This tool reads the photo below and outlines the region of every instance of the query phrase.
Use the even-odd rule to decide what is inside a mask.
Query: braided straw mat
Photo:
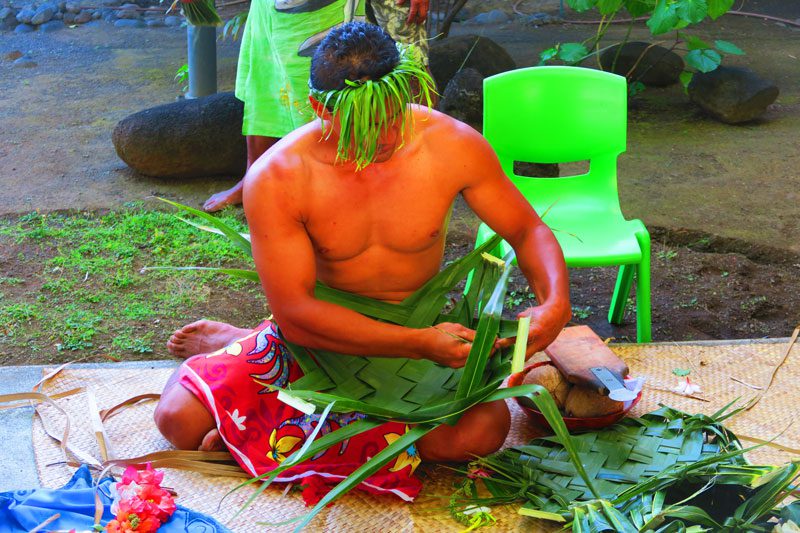
[[[706,342],[692,343],[655,343],[647,345],[609,345],[629,364],[632,375],[647,377],[643,398],[630,414],[641,415],[665,404],[690,413],[711,413],[739,397],[739,405],[763,392],[754,387],[765,386],[787,353],[787,341],[741,341],[733,343]],[[386,496],[378,497],[354,490],[318,515],[310,525],[309,531],[354,532],[455,532],[465,529],[449,517],[446,506],[456,476],[444,467],[425,464],[417,470],[426,484],[422,494],[413,505]],[[83,391],[55,400],[68,415],[71,423],[68,445],[100,460],[101,454],[91,421],[92,400],[96,400],[97,409],[107,409],[135,395],[160,392],[173,369],[72,369],[68,367],[44,384],[43,392],[52,395],[79,388]],[[297,516],[306,511],[298,492],[284,493],[284,486],[271,487],[235,519],[230,520],[252,493],[250,486],[221,499],[244,478],[218,477],[183,470],[167,469],[164,484],[175,489],[180,504],[215,517],[236,532],[291,530],[291,526],[270,529],[255,522],[277,523]],[[748,458],[754,463],[779,464],[800,456],[800,424],[791,424],[800,412],[796,384],[800,382],[800,342],[788,349],[788,356],[779,368],[767,393],[751,410],[742,412],[726,423],[747,446],[774,439],[772,443],[749,453]],[[171,448],[158,432],[152,420],[154,400],[128,407],[104,422],[110,458],[129,458]],[[74,468],[65,464],[61,447],[44,432],[46,427],[52,435],[63,435],[64,415],[48,404],[41,404],[33,428],[33,441],[38,471],[43,487],[59,487],[72,476]],[[495,531],[557,531],[555,525],[520,516],[511,508],[499,508],[492,512],[498,520]],[[508,402],[512,410],[512,429],[505,446],[521,444],[537,435],[513,400]],[[701,400],[669,392],[679,380],[672,372],[675,368],[691,369],[690,379],[702,387]]]

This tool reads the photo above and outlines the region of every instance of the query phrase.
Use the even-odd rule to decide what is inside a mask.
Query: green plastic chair
[[[518,69],[484,79],[484,135],[496,152],[505,172],[551,229],[561,244],[568,267],[599,267],[621,265],[611,302],[608,320],[614,324],[621,324],[635,271],[637,283],[637,342],[651,341],[650,264],[650,236],[641,220],[626,220],[622,214],[618,197],[616,163],[618,155],[626,150],[627,90],[625,78],[611,73],[576,67],[549,66]],[[582,175],[554,178],[523,177],[513,173],[514,162],[565,163],[589,160],[589,172]],[[476,247],[495,234],[483,223],[479,228]],[[500,258],[511,248],[503,241],[492,253]]]

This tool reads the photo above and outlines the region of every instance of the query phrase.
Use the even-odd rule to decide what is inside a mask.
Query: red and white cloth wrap
[[[266,385],[283,387],[304,375],[273,324],[267,320],[247,336],[218,351],[189,359],[180,368],[180,383],[195,395],[215,418],[218,429],[228,449],[243,469],[254,477],[270,471],[301,447],[321,419],[318,413],[308,415],[278,400],[276,392],[271,392]],[[330,486],[339,482],[408,430],[408,425],[397,422],[389,422],[351,438],[280,474],[275,481],[295,483],[305,487],[303,495],[307,505],[315,503],[326,493]],[[375,494],[392,494],[411,502],[421,490],[421,483],[413,474],[421,459],[413,445],[358,486],[362,489]],[[318,437],[364,417],[363,413],[330,413],[319,433]]]

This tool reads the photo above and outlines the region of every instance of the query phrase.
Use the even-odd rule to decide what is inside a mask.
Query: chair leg
[[[636,233],[642,253],[642,258],[637,269],[637,290],[636,294],[637,306],[637,342],[642,343],[650,342],[652,338],[651,329],[651,283],[650,276],[651,272],[650,267],[650,234],[644,229]]]
[[[619,269],[616,285],[613,293],[609,311],[608,320],[611,324],[619,325],[623,322],[626,304],[631,287],[636,265],[621,265]]]

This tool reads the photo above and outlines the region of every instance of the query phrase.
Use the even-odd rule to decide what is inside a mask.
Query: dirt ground
[[[691,105],[679,87],[649,89],[631,103],[628,150],[620,159],[619,177],[622,206],[627,216],[642,218],[653,233],[653,312],[654,340],[786,337],[800,320],[800,172],[800,29],[754,18],[727,16],[717,23],[700,28],[700,36],[732,41],[748,53],[726,63],[747,66],[779,85],[782,94],[760,121],[734,127],[714,122]],[[156,193],[196,206],[213,192],[229,186],[238,176],[171,181],[139,176],[117,158],[109,137],[117,121],[146,107],[174,100],[180,89],[171,81],[177,68],[185,62],[185,31],[173,28],[123,29],[104,24],[44,34],[3,32],[0,38],[0,73],[3,89],[0,111],[0,215],[11,218],[32,211],[109,209]],[[515,23],[498,26],[455,25],[452,34],[481,33],[504,45],[521,67],[535,64],[539,51],[557,42],[583,39],[594,27],[574,24],[556,24],[535,28]],[[630,312],[625,326],[613,329],[605,320],[615,276],[613,269],[590,269],[571,272],[576,322],[591,324],[601,335],[633,340],[636,325]],[[470,247],[476,226],[469,214],[459,209],[453,223],[448,254],[460,253]],[[751,0],[737,8],[794,19],[800,18],[800,3]],[[237,45],[227,42],[218,44],[220,90],[232,90]],[[13,254],[2,254],[0,276],[31,271],[37,265],[20,263]],[[39,65],[31,69],[17,69],[5,57],[16,49],[30,55]],[[517,8],[529,14],[544,6],[553,13],[558,3],[523,0]],[[516,281],[514,297],[524,306],[528,296],[525,285]]]

